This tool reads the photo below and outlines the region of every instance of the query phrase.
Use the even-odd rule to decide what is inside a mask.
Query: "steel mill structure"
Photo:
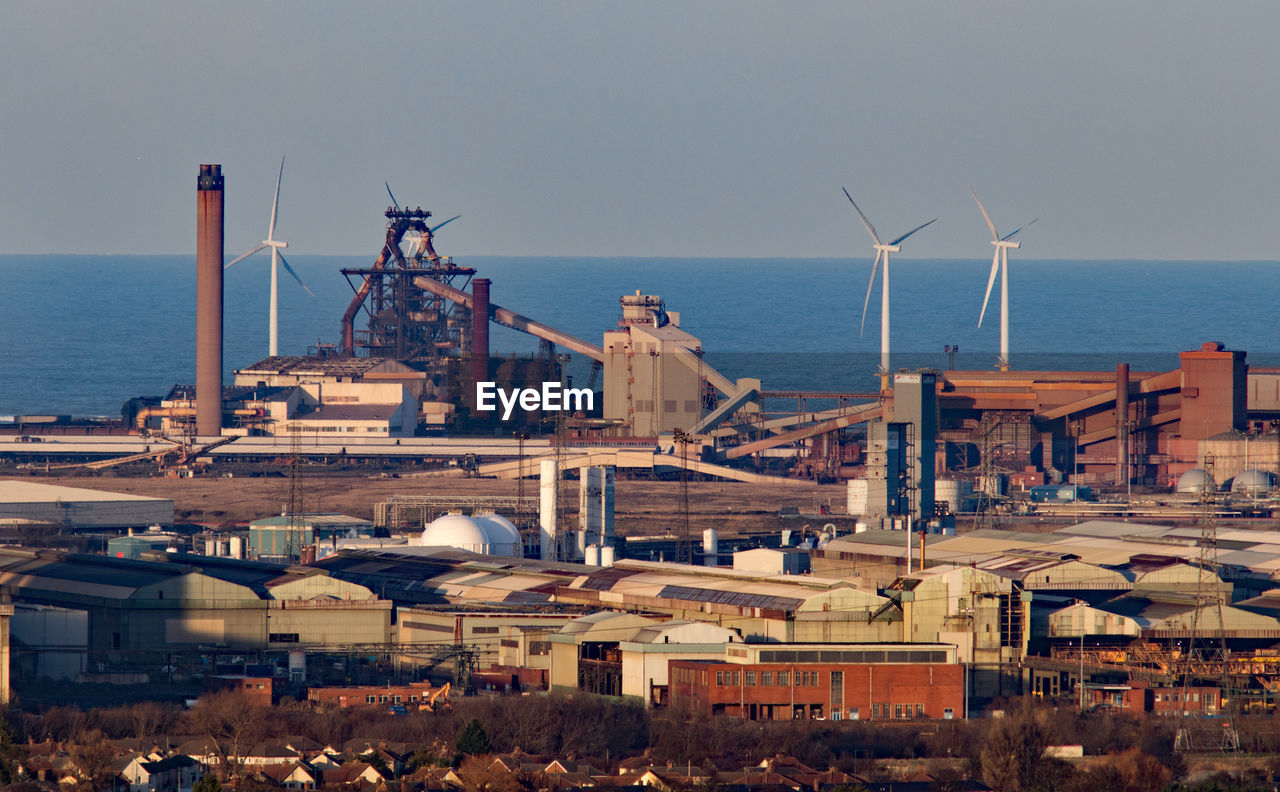
[[[1211,342],[1181,353],[1177,369],[1136,372],[1121,360],[1113,371],[891,371],[890,382],[933,381],[932,410],[896,387],[868,394],[770,390],[760,378],[724,376],[705,360],[702,343],[661,296],[637,291],[619,298],[620,322],[588,341],[496,304],[502,286],[436,251],[431,211],[389,206],[382,244],[371,266],[341,269],[355,292],[341,319],[341,343],[308,357],[274,357],[239,369],[233,389],[222,388],[223,173],[220,165],[200,165],[197,187],[197,372],[195,388],[176,387],[168,397],[136,410],[136,426],[187,448],[209,447],[207,458],[246,459],[278,455],[278,448],[254,446],[257,435],[286,436],[291,425],[308,433],[312,456],[457,458],[459,471],[508,477],[535,475],[539,465],[514,462],[519,456],[546,457],[547,448],[527,449],[490,414],[474,410],[475,382],[492,380],[516,388],[561,381],[565,353],[591,362],[595,409],[559,422],[553,446],[564,470],[594,465],[694,473],[753,481],[783,476],[827,480],[883,478],[865,457],[872,422],[911,423],[915,458],[908,481],[887,483],[904,493],[916,520],[930,517],[930,476],[970,483],[999,502],[1004,490],[1060,485],[1168,487],[1212,452],[1224,482],[1247,470],[1252,477],[1280,474],[1280,368],[1249,367],[1245,352]],[[31,445],[0,439],[0,455],[42,464],[95,464],[160,459],[171,450],[148,443]],[[522,359],[494,357],[489,342],[490,321],[535,336],[543,343],[540,357]],[[423,433],[494,436],[480,451],[445,448],[427,455],[401,442]],[[550,436],[550,425],[536,409],[520,418],[527,430]],[[36,433],[74,433],[54,421]],[[220,435],[238,435],[237,442],[211,449]],[[677,432],[685,450],[674,454]]]

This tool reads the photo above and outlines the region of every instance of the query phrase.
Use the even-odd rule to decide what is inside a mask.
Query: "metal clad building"
[[[174,502],[170,500],[88,489],[43,484],[20,480],[0,479],[0,519],[27,519],[74,529],[120,529],[144,527],[151,525],[173,526],[174,520]]]

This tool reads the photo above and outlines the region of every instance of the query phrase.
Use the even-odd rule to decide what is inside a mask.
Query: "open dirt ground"
[[[173,499],[178,522],[218,523],[241,522],[281,513],[289,498],[289,478],[195,478],[185,479],[91,476],[39,477],[38,482]],[[844,512],[845,487],[802,483],[764,485],[733,482],[689,481],[688,486],[689,519],[692,530],[714,527],[728,535],[743,531],[775,530],[784,527],[798,528],[811,518],[778,518],[780,507],[793,507],[805,514],[816,514],[824,504]],[[517,495],[518,483],[510,480],[451,478],[375,478],[318,474],[303,476],[303,505],[306,512],[337,512],[367,519],[373,518],[374,505],[395,495]],[[683,497],[679,481],[618,480],[615,487],[615,528],[624,535],[653,535],[674,530],[683,520]],[[577,513],[578,481],[564,481],[560,490],[570,515]],[[523,494],[537,496],[538,481],[526,480]]]

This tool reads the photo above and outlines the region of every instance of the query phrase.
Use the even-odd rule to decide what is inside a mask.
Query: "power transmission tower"
[[[681,515],[681,532],[677,542],[676,562],[692,564],[693,549],[690,522],[688,480],[688,446],[695,440],[681,428],[673,429],[674,442],[679,446],[682,463],[680,470]]]
[[[525,474],[525,441],[530,438],[528,431],[524,428],[515,431],[514,435],[518,441],[517,462],[517,512],[519,524],[518,528],[522,539],[521,556],[524,557],[526,546],[531,544],[528,536],[530,516],[524,504],[525,486],[524,478]]]
[[[286,528],[285,555],[292,561],[296,554],[300,554],[300,546],[304,520],[303,491],[301,476],[301,434],[297,423],[290,426],[290,475],[289,498],[286,514]]]
[[[1181,659],[1183,668],[1181,696],[1182,714],[1175,742],[1175,751],[1235,751],[1239,749],[1239,738],[1232,711],[1234,702],[1229,692],[1229,653],[1226,645],[1223,601],[1217,554],[1216,519],[1217,488],[1214,476],[1214,457],[1210,454],[1205,456],[1202,467],[1204,474],[1200,489],[1201,525],[1199,564],[1195,602],[1186,652]],[[1218,704],[1209,713],[1203,694],[1192,709],[1189,697],[1198,659],[1210,661],[1207,665],[1220,668],[1217,696]],[[1216,648],[1197,647],[1200,625],[1200,616],[1211,596],[1216,606],[1218,639]],[[1222,702],[1225,695],[1228,699],[1224,707]]]
[[[993,518],[992,514],[995,504],[990,490],[997,485],[994,461],[995,447],[994,436],[1000,425],[999,418],[989,411],[983,411],[979,428],[981,445],[977,483],[977,519],[975,528],[979,530],[993,527]]]

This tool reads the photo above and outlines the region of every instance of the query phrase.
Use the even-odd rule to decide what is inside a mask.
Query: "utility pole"
[[[1082,714],[1085,708],[1084,687],[1084,680],[1085,628],[1084,601],[1079,599],[1080,647],[1079,670],[1078,684],[1079,688],[1079,709]]]

